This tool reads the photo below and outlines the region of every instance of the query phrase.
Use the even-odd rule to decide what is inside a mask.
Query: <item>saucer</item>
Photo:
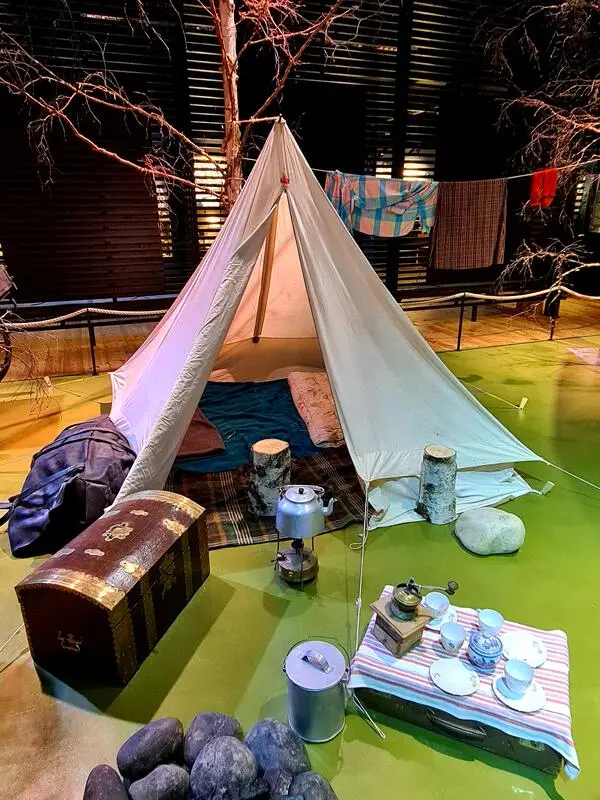
[[[450,604],[445,613],[440,617],[436,619],[431,619],[425,626],[427,630],[439,631],[442,625],[448,622],[457,622],[458,616],[456,609]],[[427,609],[426,605],[423,606]]]
[[[436,686],[449,694],[456,696],[464,696],[472,694],[479,688],[480,680],[476,672],[467,666],[461,661],[455,658],[450,657],[440,659],[431,665],[429,672],[432,680]]]
[[[492,682],[493,692],[500,701],[507,706],[517,711],[525,713],[532,713],[538,711],[544,707],[546,703],[546,697],[543,688],[534,680],[526,691],[522,696],[518,696],[510,692],[504,681],[504,676],[496,676]]]
[[[515,659],[524,661],[533,668],[537,668],[544,664],[548,656],[546,647],[541,639],[525,631],[514,630],[507,633],[501,636],[503,647],[503,655],[506,660]]]

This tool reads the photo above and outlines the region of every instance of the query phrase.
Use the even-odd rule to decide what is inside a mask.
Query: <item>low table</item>
[[[563,631],[544,631],[506,621],[502,631],[523,630],[538,636],[544,643],[548,652],[548,660],[535,671],[535,679],[544,689],[547,699],[546,706],[536,713],[521,713],[508,708],[495,697],[491,685],[496,674],[503,674],[503,658],[492,675],[480,674],[480,687],[474,694],[466,697],[455,697],[444,692],[432,683],[428,669],[438,659],[447,655],[439,643],[439,632],[426,629],[420,643],[400,659],[395,658],[373,635],[374,615],[353,661],[349,686],[368,707],[406,721],[447,735],[555,775],[563,766],[569,779],[579,775],[579,764],[572,737],[569,695],[569,659],[567,637]],[[476,610],[455,606],[459,622],[467,631],[467,638],[478,623]],[[458,656],[468,664],[466,641]],[[393,586],[385,586],[381,598],[391,596]]]

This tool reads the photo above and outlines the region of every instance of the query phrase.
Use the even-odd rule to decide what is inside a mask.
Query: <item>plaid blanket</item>
[[[210,549],[276,541],[277,535],[273,519],[253,517],[248,508],[247,489],[251,468],[245,465],[230,471],[216,473],[198,474],[172,470],[166,487],[199,503],[207,510],[208,543]],[[337,499],[332,514],[326,519],[324,533],[343,528],[350,524],[363,522],[364,494],[347,449],[343,447],[303,458],[292,459],[292,476],[295,483],[318,485],[325,487],[326,496],[333,496]]]
[[[507,206],[507,184],[506,179],[476,181],[446,182],[440,184],[435,219],[431,241],[430,266],[434,269],[456,270],[486,268],[503,262],[505,245]]]
[[[404,236],[413,231],[417,217],[422,232],[429,233],[434,219],[438,188],[438,184],[433,181],[411,181],[344,174],[339,172],[331,172],[326,175],[325,191],[334,207],[350,231],[354,229],[368,235],[383,237],[395,237]]]

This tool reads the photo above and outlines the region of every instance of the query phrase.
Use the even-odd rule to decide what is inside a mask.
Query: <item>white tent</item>
[[[381,282],[329,202],[284,122],[276,123],[239,198],[215,242],[165,317],[130,360],[112,375],[113,393],[112,419],[139,454],[120,492],[120,498],[139,490],[162,488],[222,346],[254,337],[300,339],[317,336],[349,452],[359,476],[370,485],[370,501],[380,512],[377,525],[417,519],[414,509],[423,447],[437,442],[456,450],[459,473],[457,484],[459,511],[471,505],[488,505],[531,490],[511,467],[516,461],[541,460],[480,405],[433,352]]]

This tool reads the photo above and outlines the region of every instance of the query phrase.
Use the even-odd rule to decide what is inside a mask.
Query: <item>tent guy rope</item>
[[[368,522],[369,492],[370,482],[366,481],[364,489],[365,493],[365,499],[363,517],[363,525],[361,535],[361,540],[359,548],[355,545],[353,549],[360,549],[361,554],[360,559],[358,594],[356,600],[357,615],[356,620],[355,653],[358,650],[360,642],[360,617],[362,608],[363,596],[363,586],[366,544],[368,539]]]

